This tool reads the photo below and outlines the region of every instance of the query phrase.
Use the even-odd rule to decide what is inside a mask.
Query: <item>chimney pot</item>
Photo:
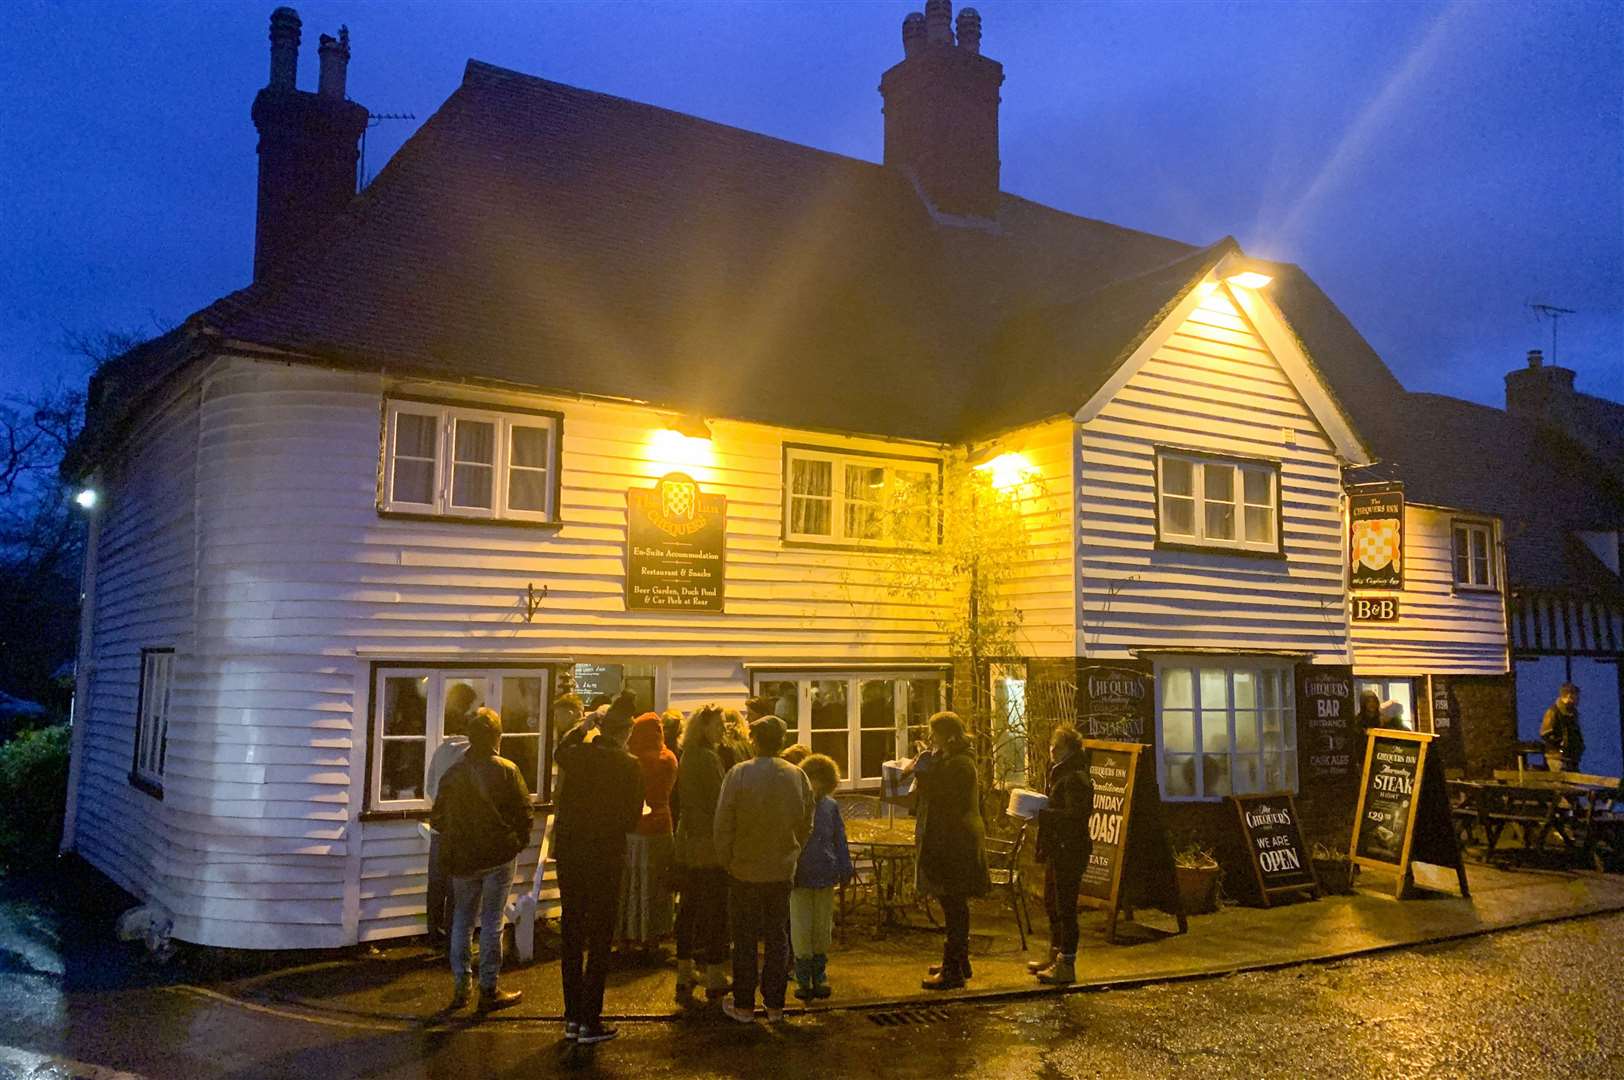
[[[296,10],[283,6],[274,10],[270,17],[270,72],[268,86],[277,89],[293,90],[296,86],[297,67],[302,23]]]
[[[967,52],[979,54],[981,38],[981,17],[976,9],[967,7],[960,10],[956,20],[956,31],[958,46]]]
[[[350,55],[348,26],[341,26],[338,39],[325,34],[320,36],[319,53],[319,72],[318,95],[325,98],[343,99],[346,95],[347,65]]]
[[[1544,367],[1543,354],[1541,349],[1532,349],[1527,351],[1527,364],[1530,369],[1538,369]]]
[[[952,7],[951,0],[926,0],[924,15],[925,17],[927,43],[932,46],[953,46],[952,17]]]
[[[902,24],[902,36],[905,59],[917,56],[925,44],[926,32],[925,16],[919,12],[913,12],[905,17]]]

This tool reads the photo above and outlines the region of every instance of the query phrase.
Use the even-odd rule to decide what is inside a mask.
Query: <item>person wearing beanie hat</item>
[[[788,977],[789,897],[800,851],[811,831],[815,805],[811,785],[802,770],[777,757],[788,733],[782,719],[770,715],[757,718],[749,727],[755,757],[730,769],[723,782],[712,827],[716,858],[730,876],[729,902],[734,934],[733,996],[722,1003],[725,1016],[742,1023],[753,1022],[756,990],[759,983],[769,1022],[782,1020]]]

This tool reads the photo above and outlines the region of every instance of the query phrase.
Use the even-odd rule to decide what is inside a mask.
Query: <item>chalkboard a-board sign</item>
[[[1393,870],[1398,876],[1396,895],[1402,898],[1413,883],[1411,860],[1456,869],[1462,896],[1470,895],[1440,771],[1429,758],[1432,734],[1375,728],[1368,732],[1365,762],[1350,849],[1351,861],[1364,866]]]
[[[1118,911],[1125,911],[1131,919],[1134,908],[1154,907],[1176,916],[1179,933],[1187,932],[1187,921],[1179,900],[1170,847],[1161,818],[1161,805],[1153,771],[1141,768],[1142,744],[1084,739],[1083,748],[1094,789],[1094,802],[1088,825],[1093,847],[1079,887],[1079,904],[1107,911],[1107,940],[1115,941]]]
[[[724,608],[726,496],[701,492],[698,483],[684,473],[672,472],[661,478],[652,489],[634,488],[628,490],[628,546],[626,564],[626,606],[628,611],[722,612]]]
[[[1228,797],[1235,809],[1263,906],[1270,906],[1272,896],[1278,893],[1306,891],[1318,898],[1319,886],[1303,843],[1293,796],[1287,791]]]

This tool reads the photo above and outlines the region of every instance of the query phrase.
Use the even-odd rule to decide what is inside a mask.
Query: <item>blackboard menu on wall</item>
[[[1433,733],[1437,736],[1436,751],[1445,767],[1452,768],[1466,768],[1464,736],[1459,706],[1450,677],[1446,676],[1433,676],[1431,680],[1431,712]]]
[[[628,610],[723,612],[724,597],[726,498],[721,494],[702,493],[693,478],[681,473],[669,473],[651,489],[634,488],[628,490],[628,547],[626,565],[626,605]]]
[[[1116,661],[1107,663],[1085,662],[1079,666],[1080,732],[1084,738],[1122,742],[1149,743],[1153,741],[1155,703],[1152,667],[1148,661]]]
[[[1113,903],[1121,875],[1127,816],[1130,809],[1131,782],[1134,757],[1132,752],[1090,747],[1083,751],[1089,755],[1089,772],[1094,788],[1094,802],[1089,821],[1092,850],[1082,877],[1081,892],[1103,903]]]
[[[1257,883],[1265,904],[1271,893],[1288,890],[1317,890],[1317,882],[1303,843],[1293,800],[1289,793],[1278,792],[1232,797]]]
[[[1354,724],[1355,710],[1352,669],[1345,665],[1319,665],[1299,664],[1296,668],[1296,701],[1298,725],[1299,773],[1305,788],[1312,782],[1347,779],[1355,775],[1360,763],[1361,737]]]
[[[1404,863],[1405,843],[1411,827],[1412,809],[1416,795],[1425,740],[1398,738],[1378,734],[1373,737],[1361,795],[1359,820],[1355,824],[1355,856],[1400,867]]]

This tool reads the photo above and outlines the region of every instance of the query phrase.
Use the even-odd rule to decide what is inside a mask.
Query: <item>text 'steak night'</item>
[[[1365,762],[1349,855],[1354,864],[1396,872],[1395,895],[1403,899],[1413,884],[1412,861],[1455,869],[1462,897],[1470,894],[1440,770],[1429,758],[1433,734],[1373,728],[1368,734]]]
[[[1082,878],[1078,903],[1107,912],[1107,940],[1115,941],[1118,911],[1124,911],[1131,920],[1135,908],[1154,907],[1175,916],[1180,934],[1188,930],[1174,875],[1172,855],[1161,815],[1161,803],[1153,769],[1140,769],[1140,757],[1146,747],[1140,744],[1085,740],[1083,745],[1094,790],[1094,802],[1088,825],[1093,848]]]

